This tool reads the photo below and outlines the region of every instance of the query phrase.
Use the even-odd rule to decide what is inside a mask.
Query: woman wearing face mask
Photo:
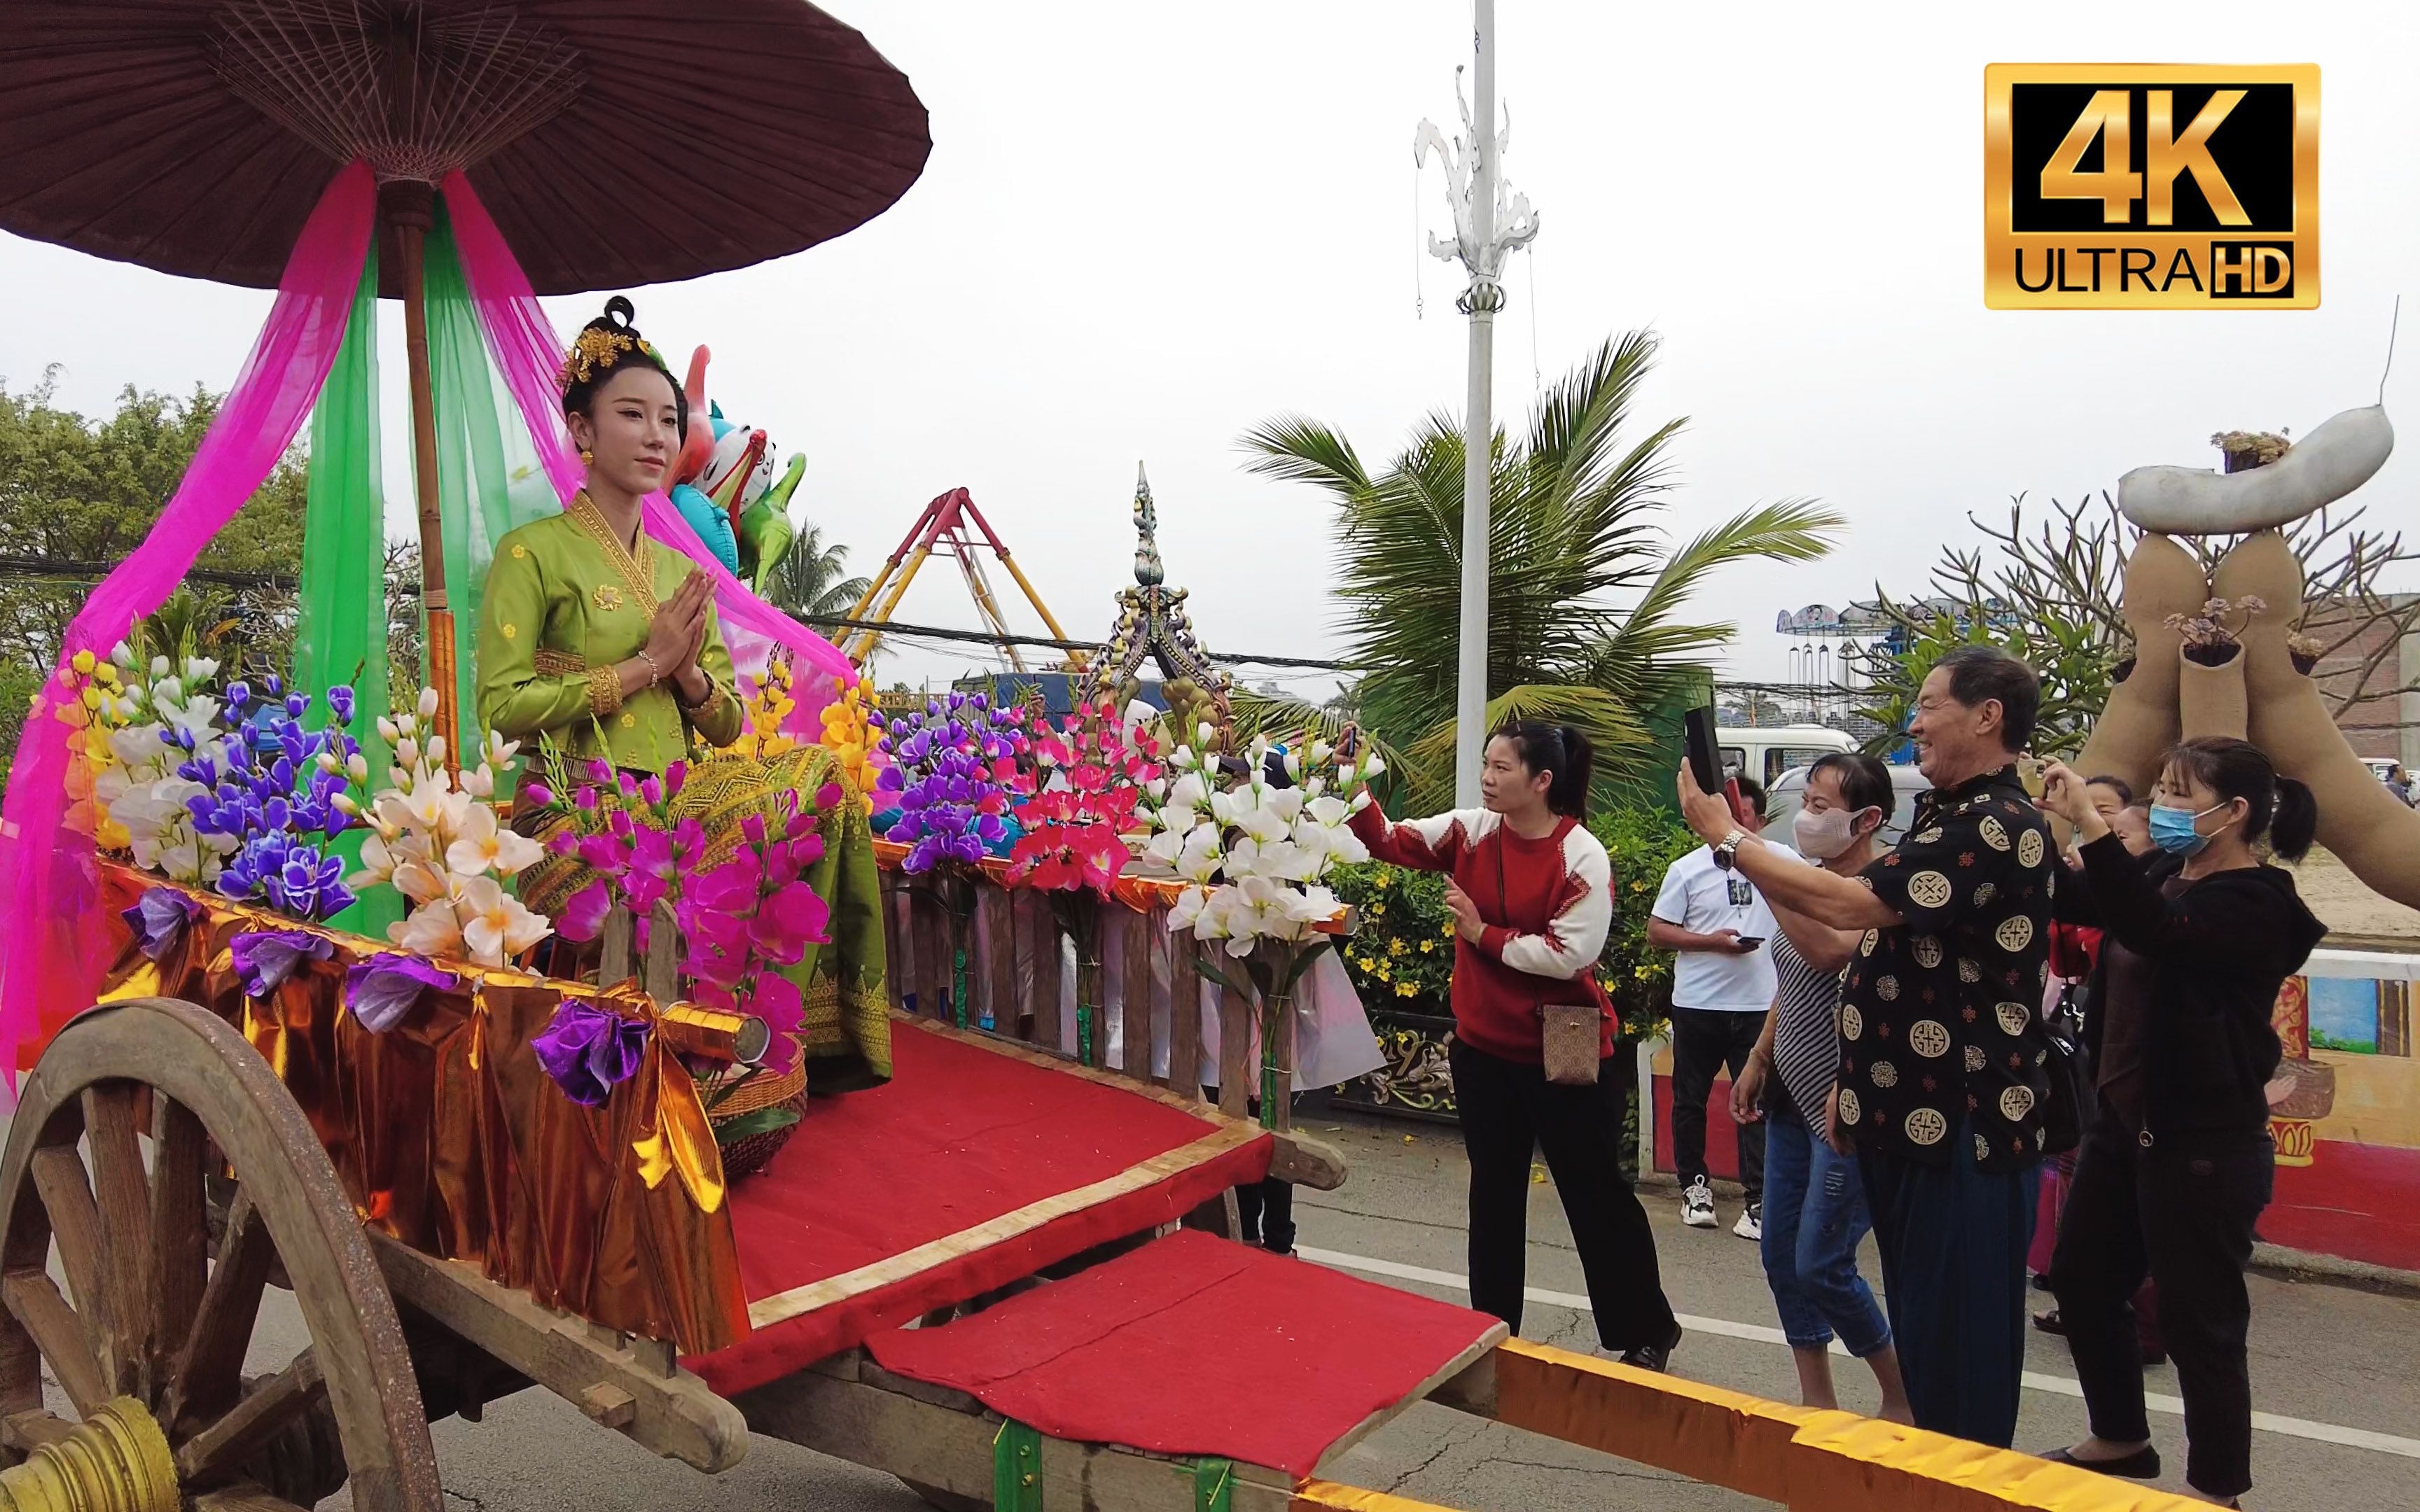
[[[1792,1348],[1804,1405],[1825,1410],[1838,1407],[1826,1349],[1836,1333],[1848,1351],[1871,1366],[1882,1396],[1881,1417],[1903,1423],[1913,1420],[1887,1322],[1856,1265],[1856,1249],[1871,1224],[1854,1149],[1835,1133],[1841,970],[1860,941],[1860,932],[1837,930],[1777,905],[1771,906],[1781,933],[1769,943],[1778,991],[1755,1048],[1732,1090],[1732,1115],[1740,1123],[1767,1119],[1762,1259],[1788,1342]],[[1809,769],[1803,804],[1792,824],[1797,851],[1838,875],[1854,877],[1876,857],[1875,835],[1893,816],[1894,797],[1887,767],[1870,756],[1838,753],[1820,758]]]
[[[2169,751],[2149,817],[2156,856],[2133,857],[2094,807],[2083,779],[2055,762],[2046,764],[2043,804],[2076,826],[2086,897],[2072,902],[2103,928],[2099,1113],[2081,1148],[2051,1273],[2089,1414],[2092,1437],[2045,1458],[2130,1478],[2156,1478],[2162,1466],[2149,1432],[2131,1298],[2147,1273],[2159,1284],[2163,1329],[2185,1402],[2189,1485],[2226,1506],[2249,1489],[2250,1402],[2245,1347],[2249,1303],[2242,1277],[2274,1174],[2264,1088],[2281,1060],[2270,1016],[2283,980],[2300,969],[2325,929],[2299,899],[2289,872],[2265,863],[2256,845],[2289,861],[2308,849],[2318,821],[2312,794],[2244,740],[2205,736]]]

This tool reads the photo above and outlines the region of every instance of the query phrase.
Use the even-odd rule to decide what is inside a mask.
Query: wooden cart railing
[[[1061,936],[1047,897],[1037,890],[1001,885],[1001,868],[990,867],[974,888],[974,914],[965,929],[967,1000],[962,1015],[957,999],[957,924],[935,889],[897,869],[898,847],[880,845],[891,998],[894,1007],[1063,1054],[1081,1052],[1077,1003],[1067,997]],[[1176,888],[1170,884],[1123,879],[1118,900],[1101,904],[1102,999],[1089,1064],[1190,1097],[1215,1087],[1220,1110],[1242,1118],[1259,1083],[1260,1036],[1256,1004],[1229,987],[1218,986],[1216,1068],[1203,1066],[1202,1019],[1197,1005],[1207,981],[1193,964],[1200,952],[1223,961],[1221,947],[1167,928]],[[1275,1063],[1293,1064],[1293,1025],[1290,1019],[1278,1025]],[[1290,1110],[1281,1100],[1270,1126],[1280,1132],[1291,1129]]]

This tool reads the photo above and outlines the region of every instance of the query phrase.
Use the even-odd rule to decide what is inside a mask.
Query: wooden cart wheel
[[[359,1512],[442,1512],[439,1478],[412,1365],[394,1304],[358,1217],[308,1120],[264,1059],[230,1026],[209,1011],[178,1000],[137,999],[99,1007],[64,1028],[24,1082],[0,1165],[0,1446],[8,1461],[80,1429],[44,1408],[44,1367],[86,1423],[116,1397],[121,1414],[139,1403],[164,1435],[187,1505],[267,1512],[309,1505],[348,1480]],[[289,1277],[311,1343],[271,1376],[249,1381],[241,1374],[271,1270]],[[219,1242],[209,1242],[206,1189],[223,1160],[238,1182]],[[49,1273],[54,1242],[67,1295]]]

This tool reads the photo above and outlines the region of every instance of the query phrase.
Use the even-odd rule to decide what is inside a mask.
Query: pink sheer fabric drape
[[[458,255],[495,363],[519,406],[557,492],[567,502],[582,485],[583,475],[563,422],[556,380],[565,347],[554,333],[525,276],[465,176],[457,172],[442,186]],[[717,561],[661,490],[648,495],[643,506],[643,525],[651,538],[680,552],[716,582],[719,617],[737,663],[762,670],[764,646],[768,642],[789,651],[796,678],[794,728],[814,729],[814,716],[831,698],[830,679],[855,680],[855,669],[834,645],[757,596]]]
[[[180,484],[145,541],[95,589],[67,632],[54,671],[25,722],[0,813],[0,1072],[13,1088],[21,1048],[89,1004],[106,962],[91,935],[97,918],[90,839],[64,828],[72,731],[54,712],[75,697],[65,682],[68,661],[81,650],[103,656],[174,593],[201,551],[269,475],[293,440],[326,379],[342,340],[375,220],[377,193],[369,168],[358,162],[340,171],[321,196],[288,260],[273,307],[248,361],[201,442]]]

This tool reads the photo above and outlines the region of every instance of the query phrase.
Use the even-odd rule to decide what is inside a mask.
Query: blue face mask
[[[2195,826],[2197,819],[2226,805],[2216,805],[2198,813],[2169,806],[2153,805],[2149,811],[2149,830],[2154,844],[2163,852],[2186,856],[2194,855],[2207,844],[2210,838],[2198,832]]]

